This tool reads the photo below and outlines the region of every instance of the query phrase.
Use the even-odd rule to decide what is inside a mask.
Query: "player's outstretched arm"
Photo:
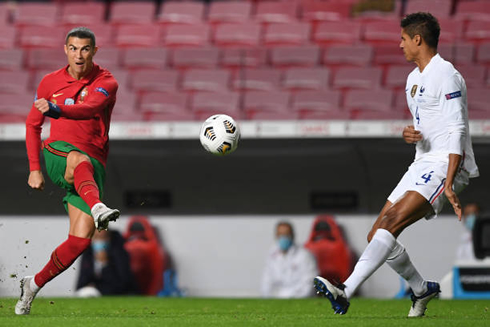
[[[406,143],[411,144],[413,144],[421,140],[422,140],[422,136],[420,132],[421,131],[415,130],[415,129],[413,125],[409,125],[404,128],[402,136]]]
[[[457,195],[454,191],[452,186],[454,181],[455,176],[461,161],[462,157],[461,155],[450,153],[449,156],[449,160],[447,176],[445,184],[445,195],[446,197],[453,207],[455,213],[458,217],[460,221],[462,217],[462,210],[460,201]]]
[[[39,170],[35,170],[30,172],[28,180],[28,184],[31,188],[39,190],[43,190],[44,188],[44,183],[45,183],[43,175],[41,171]]]

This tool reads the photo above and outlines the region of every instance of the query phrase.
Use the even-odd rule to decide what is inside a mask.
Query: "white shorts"
[[[444,184],[446,179],[448,164],[443,162],[416,161],[412,163],[398,184],[387,199],[393,204],[399,199],[408,191],[415,191],[422,195],[432,206],[433,212],[426,215],[426,219],[435,218],[441,211],[447,199],[444,193]],[[456,174],[453,185],[453,189],[457,194],[463,190],[469,183],[469,175],[466,171],[461,171]]]

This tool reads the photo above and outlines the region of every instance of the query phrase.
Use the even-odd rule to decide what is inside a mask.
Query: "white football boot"
[[[15,314],[20,315],[29,315],[32,303],[38,291],[35,292],[31,290],[30,284],[34,276],[25,276],[20,282],[21,294],[19,299],[15,307]]]
[[[409,312],[408,317],[423,317],[427,308],[427,303],[431,300],[439,295],[440,291],[440,287],[439,283],[435,282],[427,281],[427,290],[424,294],[420,296],[416,296],[412,292],[411,298],[412,302],[413,302]]]
[[[344,291],[345,285],[341,284],[335,286],[326,279],[318,276],[314,280],[314,286],[317,291],[317,294],[321,294],[325,297],[330,301],[335,314],[340,314],[342,315],[347,313],[350,304],[346,296]]]
[[[105,204],[101,203],[96,203],[91,209],[92,216],[94,220],[95,226],[99,231],[103,230],[107,230],[110,221],[116,221],[120,215],[120,211],[116,209],[112,209],[108,208]]]

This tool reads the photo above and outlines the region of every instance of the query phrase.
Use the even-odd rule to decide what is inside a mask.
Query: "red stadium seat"
[[[233,89],[237,90],[254,91],[273,91],[279,89],[280,84],[281,80],[281,71],[273,69],[261,68],[257,69],[253,68],[254,69],[244,69],[237,71],[235,75],[232,83]]]
[[[257,3],[255,16],[255,20],[262,23],[291,23],[297,20],[298,12],[298,7],[296,2],[288,2],[288,3],[277,1],[258,1]]]
[[[319,47],[315,46],[300,46],[296,47],[278,47],[271,50],[270,56],[271,64],[277,67],[291,67],[295,66],[300,67],[311,67],[315,66],[319,63],[320,59],[320,51]]]
[[[214,1],[209,4],[208,18],[208,22],[213,23],[243,23],[249,20],[252,10],[252,3],[247,1]]]
[[[490,5],[488,1],[484,0],[477,0],[475,1],[458,1],[454,18],[461,20],[476,21],[490,21]]]
[[[425,0],[411,0],[407,2],[405,10],[405,14],[420,12],[429,12],[439,19],[440,18],[446,18],[450,15],[452,8],[452,0],[433,0],[429,1]]]
[[[159,14],[157,18],[159,23],[172,24],[198,24],[202,23],[205,10],[205,6],[203,2],[194,2],[166,1],[161,5]]]
[[[258,45],[260,41],[261,33],[261,25],[253,22],[245,22],[247,23],[233,24],[222,24],[218,25],[215,31],[214,37],[214,41],[216,45],[223,47],[254,47]]]
[[[62,45],[64,45],[64,40],[66,32],[62,29],[57,27],[35,26],[27,26],[22,28],[19,41],[19,46],[26,48],[60,48],[62,51]]]
[[[390,45],[376,45],[374,49],[374,64],[382,66],[387,65],[391,65],[393,64],[398,65],[409,64],[404,56],[403,52],[397,44],[392,44]]]
[[[55,70],[61,68],[67,64],[67,58],[64,52],[62,47],[59,47],[55,49],[31,49],[27,54],[27,68],[32,69]]]
[[[62,5],[61,10],[61,23],[65,25],[76,26],[87,26],[99,24],[103,23],[105,15],[105,4],[101,2],[75,2],[71,3],[69,2]],[[97,38],[99,36],[96,34]]]
[[[467,26],[467,28],[465,34],[465,39],[474,42],[486,42],[490,40],[490,21],[470,21]]]
[[[154,70],[140,70],[133,73],[131,80],[132,90],[139,93],[154,92],[173,92],[177,91],[178,85],[179,76],[179,72],[174,70],[166,70],[162,71]]]
[[[327,89],[329,85],[329,81],[330,71],[326,68],[289,68],[285,73],[283,84],[283,88],[290,90],[316,90],[318,91]]]
[[[0,70],[9,70],[16,71],[22,69],[24,62],[25,55],[23,50],[19,48],[14,49],[6,49],[0,50]]]
[[[223,50],[221,60],[221,65],[225,67],[233,68],[242,67],[260,67],[265,65],[267,61],[267,50],[264,48],[260,48],[238,49],[228,48]]]
[[[388,67],[387,71],[384,85],[388,88],[393,89],[403,89],[405,88],[408,75],[412,72],[415,66],[407,65],[393,65]]]
[[[490,65],[490,43],[483,43],[478,47],[477,56],[477,62],[483,64]]]
[[[488,92],[488,88],[481,87],[479,88],[468,88],[467,94],[468,104],[468,114],[470,119],[490,119],[490,109],[489,105],[490,101],[490,92]]]
[[[347,111],[357,111],[355,112],[370,111],[388,113],[393,110],[394,96],[393,91],[384,89],[382,90],[352,90],[348,91],[345,97],[344,104],[344,109]]]
[[[155,69],[157,70],[165,68],[167,64],[167,50],[164,48],[129,48],[124,51],[122,58],[122,66],[123,66],[129,69]]]
[[[351,11],[352,3],[347,2],[312,0],[314,1],[303,1],[303,12],[302,14],[303,20],[312,21],[346,21],[350,17]]]
[[[142,113],[137,110],[137,97],[135,93],[126,90],[123,92],[119,91],[117,94],[117,98],[116,103],[111,116],[111,121],[132,122],[143,121],[143,117]]]
[[[118,25],[129,25],[142,24],[146,25],[154,21],[155,13],[155,3],[151,2],[113,2],[111,7],[109,21],[110,23]]]
[[[361,67],[356,68],[339,68],[335,76],[333,82],[333,86],[336,88],[349,89],[377,89],[380,85],[382,75],[382,71],[380,68],[370,67],[365,68]]]
[[[300,119],[349,119],[350,113],[344,111],[341,107],[341,91],[324,90],[322,91],[301,91],[294,94],[292,102],[292,110],[298,113]]]
[[[439,44],[444,43],[451,43],[449,44],[455,43],[462,39],[463,35],[464,25],[464,21],[456,20],[452,18],[440,19],[438,18],[439,23],[441,28],[441,31],[439,39]]]
[[[318,44],[324,45],[337,44],[353,44],[360,41],[361,35],[361,23],[353,21],[342,21],[338,22],[323,22],[318,24],[315,29],[313,35],[313,41]]]
[[[34,75],[32,79],[30,88],[36,91],[41,81],[47,74],[52,73],[54,69],[53,70],[41,69],[39,70],[35,70],[33,75]],[[62,67],[57,67],[60,68]]]
[[[122,69],[114,69],[110,71],[118,83],[119,87],[118,90],[122,92],[125,92],[125,90],[129,89],[130,81],[130,75],[128,70]]]
[[[287,119],[297,119],[298,114],[289,110],[289,100],[290,96],[288,92],[281,91],[265,92],[256,91],[254,92],[247,92],[244,96],[244,109],[247,119],[256,119],[272,120],[276,119],[280,120]]]
[[[112,47],[100,47],[97,52],[93,59],[98,65],[111,71],[116,69],[120,69],[120,50],[116,48]]]
[[[158,45],[160,40],[160,31],[155,24],[149,24],[145,25],[141,24],[142,25],[124,25],[118,26],[117,31],[115,42],[116,46],[121,47],[154,47]]]
[[[310,24],[303,22],[293,22],[286,24],[269,24],[266,28],[264,38],[264,44],[269,46],[284,45],[299,45],[308,43],[310,36]]]
[[[364,66],[368,66],[371,64],[373,56],[373,50],[372,46],[368,45],[336,45],[327,48],[324,53],[323,59],[323,63],[328,66],[335,65],[347,65]]]
[[[468,88],[476,88],[483,87],[486,81],[485,81],[487,70],[485,66],[476,65],[459,65],[456,67],[463,77],[465,81]]]
[[[405,116],[406,119],[412,119],[412,116],[408,107],[407,100],[407,96],[405,90],[406,89],[403,89],[395,91],[395,95],[394,104],[393,110],[397,112],[403,112]]]
[[[461,43],[463,42],[454,44],[454,49],[453,51],[454,55],[453,59],[453,63],[458,64],[470,64],[474,62],[475,60],[475,49],[474,44],[470,43]]]
[[[182,121],[193,120],[193,115],[188,106],[189,99],[187,94],[174,92],[170,93],[163,93],[151,92],[142,97],[139,110],[145,116],[145,120],[154,121]]]
[[[172,63],[175,68],[183,69],[188,68],[215,68],[218,64],[220,56],[220,51],[216,48],[206,47],[201,48],[187,48],[175,49],[173,52],[173,58]]]
[[[230,72],[226,70],[214,70],[196,69],[192,69],[185,72],[183,77],[182,86],[182,90],[187,91],[197,91],[220,92],[227,91],[229,86],[230,78]]]
[[[111,47],[114,45],[115,41],[115,36],[114,36],[116,28],[113,26],[104,22],[98,24],[86,25],[87,27],[93,31],[96,37],[96,45],[100,47]],[[70,31],[67,28],[66,32]]]
[[[227,114],[238,119],[242,116],[240,112],[239,101],[240,103],[240,95],[236,92],[208,92],[204,93],[200,92],[193,95],[192,100],[191,109],[194,113],[196,119],[201,121],[208,118],[210,116],[219,113]]]
[[[380,22],[367,22],[364,26],[364,33],[363,37],[364,41],[375,45],[380,44],[386,44],[395,46],[399,45],[401,36],[400,31],[400,27],[399,22],[391,21],[384,21]]]
[[[10,5],[7,3],[1,3],[0,6],[0,26],[2,26],[2,28],[8,24],[9,24],[11,15],[10,14]]]
[[[210,30],[209,25],[205,24],[196,24],[192,25],[171,25],[167,27],[164,31],[164,45],[174,47],[193,46],[203,46],[208,44],[210,35]]]
[[[31,108],[34,100],[34,94],[28,93],[23,95],[15,94],[1,94],[0,109],[0,123],[24,123]]]
[[[15,45],[16,39],[16,27],[12,26],[4,25],[6,26],[0,25],[1,30],[0,37],[0,49],[11,49],[15,48],[16,44]]]
[[[0,71],[0,93],[5,94],[5,93],[16,94],[24,94],[28,93],[30,77],[30,73],[27,71],[15,71],[17,72],[9,71]]]
[[[58,20],[59,6],[55,3],[21,3],[23,2],[17,4],[17,8],[14,14],[14,22],[16,26],[55,26]]]

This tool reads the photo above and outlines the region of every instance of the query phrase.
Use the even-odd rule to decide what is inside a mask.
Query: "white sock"
[[[29,284],[31,291],[35,292],[38,292],[40,288],[35,282],[35,278],[33,277],[30,281],[30,286]]]
[[[423,294],[427,291],[426,282],[421,276],[412,263],[408,254],[405,249],[403,245],[397,241],[395,246],[393,250],[389,256],[386,261],[390,267],[394,270],[409,283],[410,286],[417,297]]]
[[[346,287],[344,291],[348,299],[355,293],[359,286],[377,270],[386,260],[395,246],[396,240],[390,232],[384,229],[378,229],[370,242],[362,254],[355,267],[353,272],[344,283]]]

